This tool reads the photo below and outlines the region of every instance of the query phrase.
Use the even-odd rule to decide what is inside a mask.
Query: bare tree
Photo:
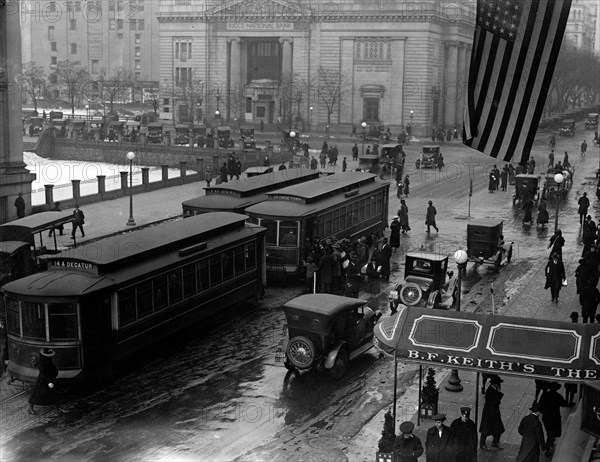
[[[278,92],[281,113],[283,124],[291,128],[294,124],[294,118],[297,122],[301,118],[300,113],[300,107],[306,93],[308,85],[305,80],[300,77],[297,73],[289,73],[283,75],[279,85]],[[294,117],[294,108],[296,108],[296,114]]]
[[[26,94],[30,96],[34,106],[34,110],[37,111],[37,100],[44,92],[46,74],[43,66],[39,65],[32,61],[30,61],[22,65],[21,81],[22,83],[22,89]]]
[[[331,124],[331,118],[336,110],[340,112],[344,107],[350,95],[351,87],[348,75],[342,75],[337,71],[320,66],[318,67],[316,76],[313,80],[311,86],[313,92],[314,92],[316,104],[321,104],[325,106],[327,113],[327,133],[329,136],[329,131]]]
[[[102,69],[97,80],[101,97],[103,102],[108,102],[109,106],[109,114],[113,116],[114,110],[114,104],[120,102],[129,101],[132,97],[134,89],[136,85],[136,78],[134,73],[122,67],[120,67],[114,70],[109,76],[105,69]]]
[[[59,85],[64,86],[64,91],[66,95],[72,111],[72,115],[74,115],[74,111],[77,100],[80,95],[82,89],[87,82],[89,77],[87,69],[82,66],[79,61],[59,61],[54,72],[56,77],[56,81]]]
[[[181,76],[179,81],[174,82],[173,94],[178,110],[178,117],[180,122],[189,123],[193,128],[194,120],[194,113],[197,107],[201,108],[204,100],[204,95],[205,83],[197,69],[193,69],[191,75]]]

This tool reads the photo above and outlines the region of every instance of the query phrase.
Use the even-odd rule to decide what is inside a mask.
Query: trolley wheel
[[[338,351],[333,367],[329,370],[329,374],[335,379],[338,380],[342,378],[346,372],[348,367],[349,361],[349,357],[348,353],[347,348],[343,347]]]

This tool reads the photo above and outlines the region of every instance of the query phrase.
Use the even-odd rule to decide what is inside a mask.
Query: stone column
[[[161,165],[162,173],[162,181],[164,186],[166,186],[168,183],[168,170],[169,166],[167,165]]]
[[[198,172],[200,175],[200,181],[203,177],[204,171],[203,165],[204,159],[202,158],[196,158],[196,159],[198,166]]]
[[[127,171],[121,171],[120,173],[120,177],[121,189],[125,192],[126,192],[128,184],[128,176],[129,172]]]
[[[444,100],[445,113],[443,125],[445,129],[450,127],[454,127],[456,120],[456,100],[457,72],[458,50],[458,42],[450,41],[445,43],[446,51],[446,60],[444,86],[443,96]]]
[[[81,180],[71,180],[72,184],[72,189],[73,195],[72,193],[76,205],[79,205],[79,200],[81,196],[80,193],[80,184]]]
[[[240,115],[240,108],[242,100],[241,95],[241,58],[240,47],[241,39],[238,37],[230,37],[226,39],[230,46],[229,74],[230,74],[228,101],[228,111],[231,114],[227,114],[228,118],[233,117],[237,113],[238,118]]]
[[[145,189],[148,190],[149,188],[149,167],[141,167],[142,173],[142,183]]]
[[[278,40],[282,43],[282,79],[289,81],[292,75],[293,70],[292,63],[292,45],[293,39],[290,37],[283,37]],[[289,114],[282,113],[281,108],[275,108],[276,114],[281,114],[285,118],[286,115],[290,117],[290,122],[293,116],[291,104],[288,105]],[[283,95],[283,100],[291,101],[291,88],[287,84],[283,89],[286,94]]]
[[[462,126],[466,96],[465,76],[467,67],[465,58],[466,54],[466,48],[464,43],[460,42],[458,46],[458,52],[456,94],[456,105],[455,126],[459,133],[462,133]]]
[[[102,199],[103,198],[106,191],[106,186],[105,182],[106,178],[106,175],[98,175],[97,178],[98,189],[98,193]]]
[[[45,186],[44,184],[45,190],[45,204],[49,206],[49,210],[52,205],[54,201],[53,198],[53,189],[54,185],[50,184],[46,184]]]
[[[180,176],[182,183],[185,183],[186,177],[186,166],[187,162],[185,161],[181,161],[179,162],[180,168]]]

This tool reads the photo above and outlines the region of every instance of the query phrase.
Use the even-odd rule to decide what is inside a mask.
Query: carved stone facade
[[[173,44],[180,36],[192,37],[192,59],[185,64],[201,77],[203,98],[200,103],[207,120],[211,119],[218,106],[223,119],[243,123],[281,123],[282,128],[297,127],[301,130],[323,130],[330,121],[332,129],[347,130],[364,122],[382,124],[396,131],[411,122],[415,135],[429,134],[432,125],[452,128],[461,121],[467,70],[474,27],[474,11],[462,4],[445,5],[435,1],[418,3],[396,0],[375,1],[345,0],[327,5],[302,1],[265,0],[227,1],[215,7],[215,3],[198,0],[161,0],[159,12],[160,34],[160,78],[163,89],[172,87],[175,69],[183,64],[174,59]],[[171,112],[177,121],[178,105],[176,98],[164,99],[162,110]],[[341,90],[340,105],[328,96],[325,82]]]

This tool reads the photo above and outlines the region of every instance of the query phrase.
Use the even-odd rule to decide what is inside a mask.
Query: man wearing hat
[[[589,199],[587,198],[587,194],[585,191],[582,196],[582,197],[579,198],[578,203],[579,206],[578,211],[580,219],[580,225],[583,225],[585,219],[587,214],[590,203]]]
[[[381,245],[378,255],[377,262],[378,267],[382,267],[380,272],[381,278],[385,281],[389,281],[389,278],[391,271],[390,261],[392,253],[392,249],[388,243],[388,239],[384,237],[380,239]]]
[[[500,445],[500,436],[504,433],[505,429],[501,418],[500,407],[500,403],[504,394],[500,391],[503,380],[498,375],[493,375],[490,379],[490,384],[485,393],[485,402],[482,413],[479,431],[481,436],[479,445],[482,450],[489,450],[486,444],[486,440],[489,435],[492,435],[493,439],[491,446],[496,449],[503,449]]]
[[[394,445],[395,462],[417,462],[418,458],[422,455],[424,451],[420,439],[413,434],[414,424],[409,421],[401,423],[400,428],[401,435],[397,436]]]
[[[542,395],[539,401],[540,410],[543,415],[542,420],[547,433],[546,452],[546,456],[550,456],[550,450],[554,443],[555,439],[561,436],[562,432],[561,407],[566,407],[568,404],[562,395],[557,392],[562,386],[556,382],[551,382],[548,386],[548,388]]]
[[[433,417],[435,425],[427,430],[425,449],[426,451],[426,462],[447,462],[453,460],[453,448],[452,437],[450,428],[443,423],[446,419],[446,414],[438,414]]]
[[[516,460],[516,462],[539,462],[540,454],[540,449],[545,452],[546,446],[542,425],[539,419],[542,410],[536,402],[529,408],[530,413],[522,419],[518,428],[519,434],[523,436]]]
[[[427,227],[427,233],[431,232],[429,231],[431,226],[437,231],[435,232],[439,232],[439,228],[437,227],[436,220],[436,216],[437,212],[431,200],[429,200],[428,203],[428,207],[426,213],[426,219],[425,223]]]
[[[477,429],[475,423],[470,418],[471,407],[460,407],[461,415],[451,423],[450,428],[454,440],[454,444],[456,448],[456,460],[462,462],[477,462],[477,443],[478,439],[477,434]]]

